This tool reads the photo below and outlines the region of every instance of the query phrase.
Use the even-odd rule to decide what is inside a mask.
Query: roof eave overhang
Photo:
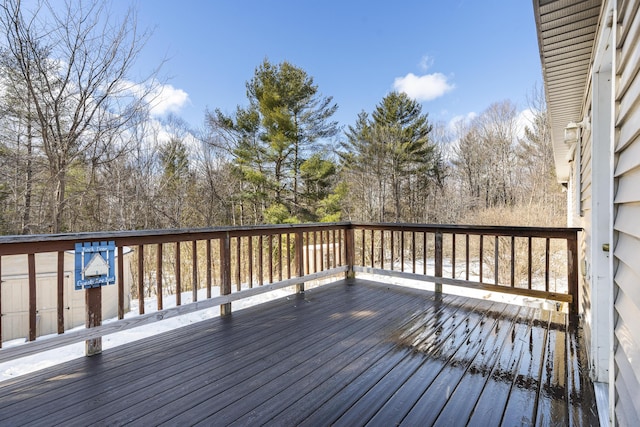
[[[585,95],[588,88],[590,71],[592,67],[595,41],[599,23],[602,4],[602,0],[533,0],[534,10],[547,107],[549,117],[557,178],[559,182],[568,182],[571,171],[570,161],[572,152],[571,147],[564,142],[564,130],[569,122],[581,122],[585,112]]]

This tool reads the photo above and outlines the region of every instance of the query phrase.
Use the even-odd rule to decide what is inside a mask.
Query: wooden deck
[[[593,388],[586,371],[585,356],[579,332],[570,329],[565,315],[530,308],[407,289],[358,279],[350,285],[343,281],[307,291],[302,294],[234,312],[231,316],[206,321],[107,351],[101,355],[69,362],[0,384],[0,426],[8,425],[257,425],[422,425],[598,425]]]

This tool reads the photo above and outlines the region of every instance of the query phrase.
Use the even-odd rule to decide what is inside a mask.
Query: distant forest
[[[246,85],[246,97],[231,114],[217,109],[205,111],[201,129],[191,129],[176,115],[159,123],[148,115],[157,81],[153,72],[143,81],[134,83],[127,79],[148,35],[137,31],[133,13],[118,23],[105,24],[109,19],[101,2],[57,12],[47,24],[22,9],[19,0],[5,0],[0,11],[0,69],[0,234],[19,234],[198,227],[282,223],[351,221],[430,223],[472,223],[514,225],[565,225],[565,197],[556,181],[544,96],[533,88],[530,98],[531,121],[523,127],[516,106],[508,100],[496,101],[477,116],[452,124],[433,123],[420,104],[402,93],[390,92],[370,111],[363,111],[343,128],[332,118],[339,106],[322,93],[308,72],[288,62],[274,64],[265,58]]]

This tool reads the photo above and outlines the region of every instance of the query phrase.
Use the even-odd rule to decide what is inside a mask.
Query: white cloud
[[[419,66],[422,71],[427,71],[432,66],[434,62],[433,58],[427,55],[424,55],[421,59]]]
[[[466,124],[470,122],[478,116],[478,114],[474,112],[470,112],[465,115],[458,115],[449,120],[448,124],[448,128],[453,131],[460,124]]]
[[[523,138],[524,136],[525,129],[527,126],[531,127],[536,113],[533,109],[528,108],[518,113],[516,120],[517,132],[518,138]]]
[[[406,93],[410,97],[418,101],[429,101],[437,98],[454,89],[454,85],[449,83],[446,76],[440,73],[436,73],[419,76],[410,73],[405,76],[396,78],[393,85],[395,90]]]
[[[177,113],[189,100],[189,94],[181,89],[176,88],[169,84],[162,84],[155,80],[142,84],[127,80],[120,81],[120,86],[118,90],[122,93],[127,93],[147,102],[149,106],[151,115],[157,117],[165,114],[171,112]]]
[[[160,85],[150,94],[146,96],[149,101],[151,115],[156,116],[160,116],[170,112],[177,112],[189,101],[189,95],[184,90],[176,88],[169,84]]]

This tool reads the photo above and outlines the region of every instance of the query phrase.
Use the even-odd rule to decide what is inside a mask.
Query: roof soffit
[[[564,129],[569,121],[580,122],[583,114],[583,107],[591,64],[601,8],[602,0],[534,0],[534,10],[547,104],[550,121],[557,176],[559,181],[568,182],[571,167],[568,162],[569,148],[564,142]]]

